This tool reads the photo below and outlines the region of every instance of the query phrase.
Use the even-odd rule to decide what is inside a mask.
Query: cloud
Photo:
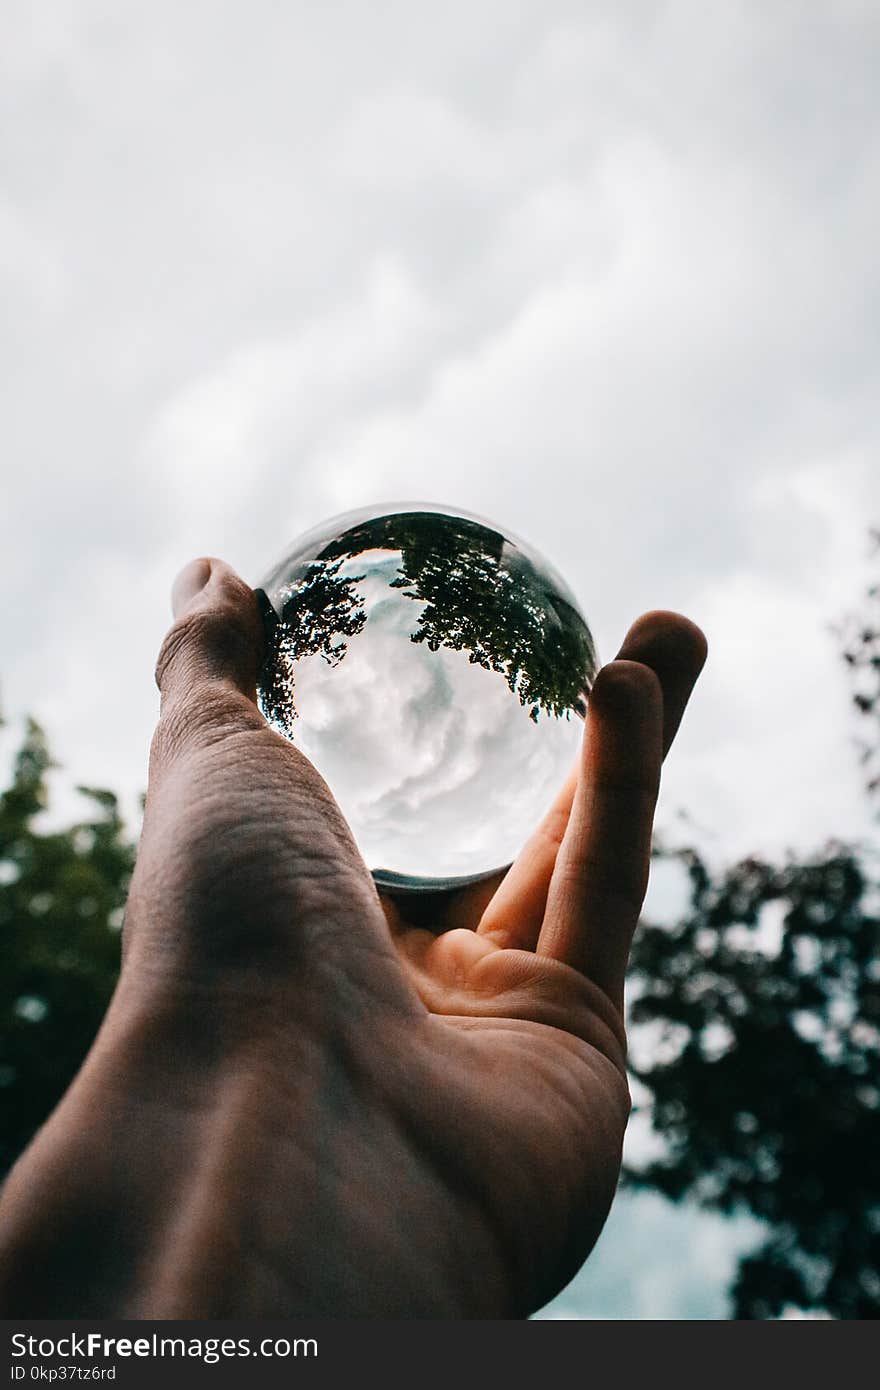
[[[606,659],[638,612],[658,605],[687,611],[709,632],[710,662],[664,774],[663,817],[685,807],[718,855],[814,845],[828,835],[860,833],[868,824],[850,741],[846,684],[827,623],[856,600],[867,579],[863,534],[880,513],[876,398],[880,217],[880,18],[870,1],[716,7],[680,0],[658,7],[459,0],[433,12],[395,0],[381,7],[158,3],[123,13],[107,0],[11,1],[3,18],[0,273],[6,307],[0,336],[4,575],[2,697],[6,713],[40,715],[70,781],[107,781],[133,798],[143,786],[156,697],[151,674],[175,573],[193,554],[222,554],[255,583],[298,532],[336,512],[379,500],[434,499],[481,513],[543,550],[577,593]]]
[[[560,719],[543,709],[535,722],[501,674],[470,661],[471,648],[461,636],[458,647],[445,642],[433,651],[429,642],[411,642],[427,604],[388,586],[400,575],[400,553],[373,549],[347,559],[338,576],[359,581],[353,587],[366,620],[362,631],[346,639],[344,655],[332,665],[317,653],[296,663],[294,740],[322,773],[347,817],[368,867],[419,877],[463,877],[487,872],[509,864],[548,808],[578,755],[584,725],[576,715]],[[479,635],[493,652],[493,633],[489,625]],[[519,585],[529,584],[530,573],[520,570]]]
[[[762,1226],[749,1218],[729,1219],[700,1212],[687,1204],[677,1208],[655,1193],[619,1193],[594,1253],[574,1280],[539,1315],[542,1319],[717,1320],[729,1316],[727,1291],[734,1278],[739,1258],[760,1242]],[[652,1259],[653,1252],[662,1252],[662,1258]]]

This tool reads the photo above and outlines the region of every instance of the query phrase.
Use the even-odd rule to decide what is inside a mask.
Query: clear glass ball
[[[572,593],[541,555],[486,521],[423,504],[386,504],[329,519],[297,540],[260,586],[267,627],[267,653],[258,689],[259,706],[268,721],[310,759],[334,793],[376,882],[392,891],[448,889],[507,867],[551,804],[578,756],[587,698],[598,667],[594,641]]]

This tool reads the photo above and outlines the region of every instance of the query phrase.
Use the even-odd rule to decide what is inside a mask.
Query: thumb
[[[264,650],[263,622],[254,591],[224,562],[215,558],[199,558],[187,566],[176,578],[171,594],[174,621],[163,642],[154,674],[161,694],[162,713],[189,711],[196,717],[209,714],[211,704],[225,696],[237,694],[256,704],[256,684]]]

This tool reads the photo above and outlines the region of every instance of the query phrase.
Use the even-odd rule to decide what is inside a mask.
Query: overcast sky
[[[196,554],[222,555],[255,585],[296,535],[332,513],[387,499],[432,500],[483,514],[542,549],[575,589],[606,660],[638,612],[664,605],[690,614],[709,634],[710,662],[665,775],[661,824],[685,807],[713,854],[779,850],[867,832],[845,683],[828,623],[856,602],[868,578],[867,525],[880,522],[878,390],[880,257],[880,12],[872,0],[628,3],[551,0],[337,2],[5,0],[0,28],[0,455],[3,461],[3,633],[0,698],[7,717],[39,716],[70,782],[110,785],[133,800],[145,782],[147,748],[158,702],[151,677],[175,573]]]

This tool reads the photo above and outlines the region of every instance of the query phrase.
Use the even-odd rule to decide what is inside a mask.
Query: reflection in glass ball
[[[304,751],[332,790],[378,883],[392,889],[438,889],[487,875],[509,864],[550,805],[577,758],[588,694],[598,666],[594,642],[572,594],[541,556],[486,522],[419,504],[366,509],[331,519],[299,539],[263,582],[268,644],[258,692],[260,708],[271,724]]]

